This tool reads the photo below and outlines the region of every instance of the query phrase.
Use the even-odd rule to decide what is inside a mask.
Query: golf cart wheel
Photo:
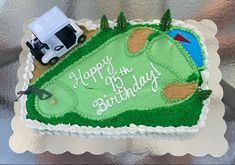
[[[52,65],[56,64],[59,58],[57,57],[55,57],[53,58],[48,62]]]
[[[83,33],[78,39],[78,43],[83,43],[86,39],[86,37]]]

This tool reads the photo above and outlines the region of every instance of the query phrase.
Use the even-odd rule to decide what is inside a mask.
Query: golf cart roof
[[[38,18],[33,22],[28,25],[28,27],[37,38],[42,42],[46,41],[49,37],[53,35],[64,27],[71,22],[69,20],[62,11],[57,7],[54,7],[48,11],[44,14]]]

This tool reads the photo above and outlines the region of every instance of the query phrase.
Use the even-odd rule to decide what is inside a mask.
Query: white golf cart
[[[75,22],[67,18],[61,10],[57,7],[54,7],[33,22],[28,25],[28,27],[34,35],[32,40],[25,43],[30,49],[31,54],[35,57],[36,60],[43,64],[47,64],[49,63],[53,65],[57,62],[59,58],[76,45],[85,41],[86,37],[83,32]]]

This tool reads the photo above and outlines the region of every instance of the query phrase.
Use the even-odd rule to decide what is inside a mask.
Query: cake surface
[[[26,108],[26,120],[34,121],[51,127],[34,128],[37,129],[51,131],[55,133],[62,132],[71,132],[77,135],[82,134],[81,130],[76,131],[73,127],[91,128],[94,130],[85,132],[84,134],[105,134],[105,129],[112,129],[108,134],[124,135],[128,138],[137,133],[129,130],[133,125],[141,129],[138,134],[160,134],[153,128],[161,128],[160,132],[171,133],[168,128],[190,128],[185,132],[194,133],[196,131],[190,129],[197,125],[205,103],[211,92],[202,88],[204,81],[202,74],[206,68],[206,53],[203,47],[200,36],[191,28],[174,24],[164,28],[161,24],[151,23],[131,24],[122,19],[117,21],[117,25],[113,28],[104,25],[107,22],[101,22],[100,29],[96,30],[94,35],[83,44],[70,52],[56,64],[39,76],[38,78],[31,81],[30,86],[45,90],[52,94],[51,98],[43,100],[39,99],[36,95],[32,94],[27,95]],[[177,130],[173,134],[180,134]],[[62,129],[63,126],[69,126]]]

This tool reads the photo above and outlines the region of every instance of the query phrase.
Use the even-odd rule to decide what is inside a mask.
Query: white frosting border
[[[27,97],[25,95],[20,98],[21,112],[21,120],[25,125],[27,127],[31,128],[37,132],[42,134],[55,135],[69,135],[88,138],[121,138],[144,137],[148,137],[156,139],[180,139],[182,140],[190,138],[196,135],[201,129],[205,127],[205,122],[207,118],[207,114],[209,111],[208,107],[210,100],[209,98],[203,102],[204,104],[197,125],[190,127],[185,126],[175,127],[165,127],[159,126],[153,127],[141,125],[138,126],[132,123],[128,128],[127,126],[115,128],[113,127],[108,127],[102,128],[98,126],[98,127],[71,125],[60,124],[56,125],[46,124],[36,121],[37,120],[26,119],[26,113],[27,115],[26,106]],[[197,30],[194,26],[186,24],[183,21],[173,20],[173,26],[180,26],[191,30],[195,32],[199,36],[205,56],[205,69],[202,73],[203,82],[202,89],[208,89],[209,73],[209,65],[207,49],[204,38],[201,32]],[[34,64],[34,60],[30,53],[28,53],[26,64],[25,69],[24,67],[25,72],[23,75],[23,82],[22,91],[28,88],[29,83],[33,76]],[[98,28],[99,24],[92,21],[84,19],[77,21],[78,24],[85,26],[89,30],[94,30]],[[159,20],[152,20],[148,21],[138,20],[128,21],[132,24],[138,24],[143,23],[154,24],[159,23]],[[114,27],[116,25],[116,21],[109,21],[110,27]]]

